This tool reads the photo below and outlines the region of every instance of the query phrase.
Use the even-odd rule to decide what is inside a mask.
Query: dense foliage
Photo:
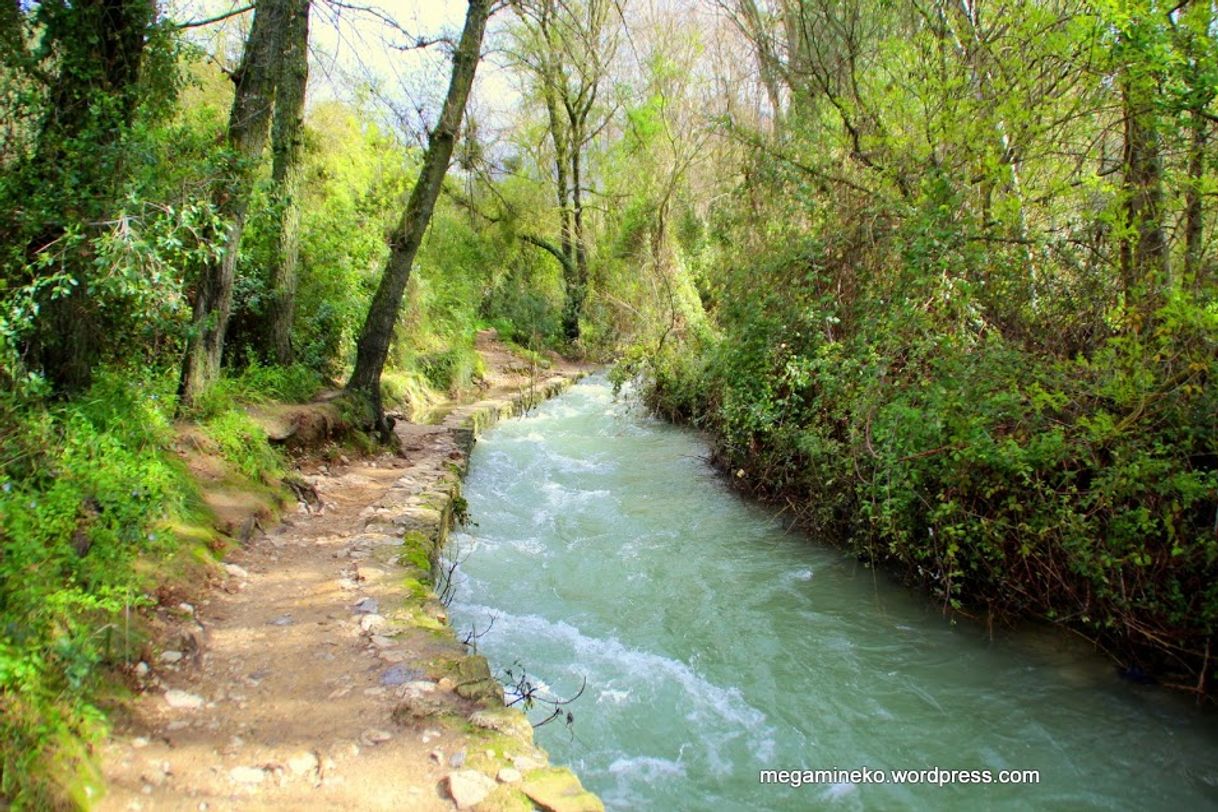
[[[774,86],[769,130],[729,120],[729,136],[744,145],[737,189],[706,210],[709,229],[690,251],[714,326],[688,331],[681,344],[632,359],[648,375],[656,408],[713,430],[718,457],[742,486],[785,502],[807,524],[866,559],[892,563],[952,607],[1055,619],[1085,632],[1129,668],[1204,694],[1212,687],[1211,649],[1218,623],[1218,332],[1211,206],[1215,165],[1207,140],[1217,75],[1208,8],[1129,3],[1006,4],[1001,7],[793,3],[770,12],[744,1],[733,6]]]

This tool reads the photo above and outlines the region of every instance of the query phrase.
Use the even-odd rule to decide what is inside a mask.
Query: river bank
[[[458,629],[481,629],[478,647],[496,668],[526,666],[530,680],[555,697],[583,696],[564,707],[575,721],[544,726],[536,734],[554,760],[571,766],[610,809],[723,810],[837,808],[1025,809],[1042,807],[1175,809],[1209,807],[1216,799],[1214,715],[1180,694],[1123,680],[1087,644],[1057,628],[996,628],[943,615],[940,605],[838,549],[831,538],[788,531],[790,516],[737,493],[708,460],[707,437],[657,419],[592,376],[529,415],[491,430],[476,447],[464,491],[475,525],[453,535],[462,561],[451,616]],[[992,777],[989,784],[849,780],[761,783],[762,770],[861,770],[965,770]],[[1020,771],[1014,783],[1000,781],[1004,771]]]
[[[486,388],[475,402],[442,404],[435,423],[399,422],[395,429],[403,452],[318,467],[301,477],[316,492],[317,504],[306,506],[229,556],[221,576],[161,612],[163,634],[154,656],[136,666],[137,694],[116,709],[112,734],[102,752],[102,771],[110,790],[99,809],[319,809],[323,808],[444,810],[453,808],[585,810],[602,808],[568,770],[550,768],[546,754],[532,743],[532,729],[518,712],[502,708],[502,691],[482,658],[465,654],[432,590],[436,561],[455,513],[461,513],[460,483],[475,436],[482,428],[558,393],[587,370],[565,362],[539,375],[486,332],[477,341],[487,367]]]

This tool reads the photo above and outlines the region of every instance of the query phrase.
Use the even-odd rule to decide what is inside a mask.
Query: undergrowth
[[[173,452],[173,378],[141,376],[125,369],[99,372],[92,387],[76,401],[49,404],[7,392],[0,395],[0,795],[20,807],[35,809],[87,805],[104,790],[91,753],[105,725],[96,701],[109,671],[130,662],[139,646],[136,618],[165,573],[163,565],[181,546],[198,541],[194,528],[211,523],[184,465]],[[268,483],[281,474],[281,461],[262,433],[232,401],[231,390],[211,397],[202,425],[227,462],[247,477]],[[269,391],[299,379],[289,372],[281,377],[261,372],[231,388],[239,392]],[[162,564],[140,566],[145,559]]]

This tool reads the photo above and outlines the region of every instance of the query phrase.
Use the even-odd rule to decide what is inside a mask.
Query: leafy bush
[[[118,372],[102,372],[88,392],[76,403],[46,409],[6,394],[0,404],[0,610],[0,699],[4,745],[0,749],[0,789],[7,797],[39,808],[53,804],[66,792],[82,800],[101,786],[80,743],[98,733],[101,715],[89,700],[101,668],[129,657],[128,626],[119,620],[144,601],[144,587],[132,564],[138,556],[163,554],[176,543],[163,526],[170,515],[184,511],[191,489],[181,467],[165,452],[170,433],[170,388],[156,380],[132,381]]]

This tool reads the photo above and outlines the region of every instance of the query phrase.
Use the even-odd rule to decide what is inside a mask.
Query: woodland
[[[57,754],[88,748],[105,726],[99,703],[124,652],[123,628],[175,561],[192,556],[204,510],[173,445],[183,424],[197,426],[255,481],[278,482],[288,465],[244,411],[246,403],[305,402],[330,389],[370,444],[390,441],[393,419],[421,415],[440,393],[476,390],[482,371],[474,333],[489,327],[541,366],[552,351],[611,365],[615,382],[633,381],[656,414],[706,431],[717,462],[739,488],[775,503],[810,532],[917,585],[946,611],[1006,623],[1046,619],[1090,640],[1127,675],[1213,699],[1218,586],[1218,11],[1205,0],[469,0],[432,27],[409,8],[333,0],[260,0],[189,6],[161,0],[0,0],[0,795],[39,803],[64,783]]]

